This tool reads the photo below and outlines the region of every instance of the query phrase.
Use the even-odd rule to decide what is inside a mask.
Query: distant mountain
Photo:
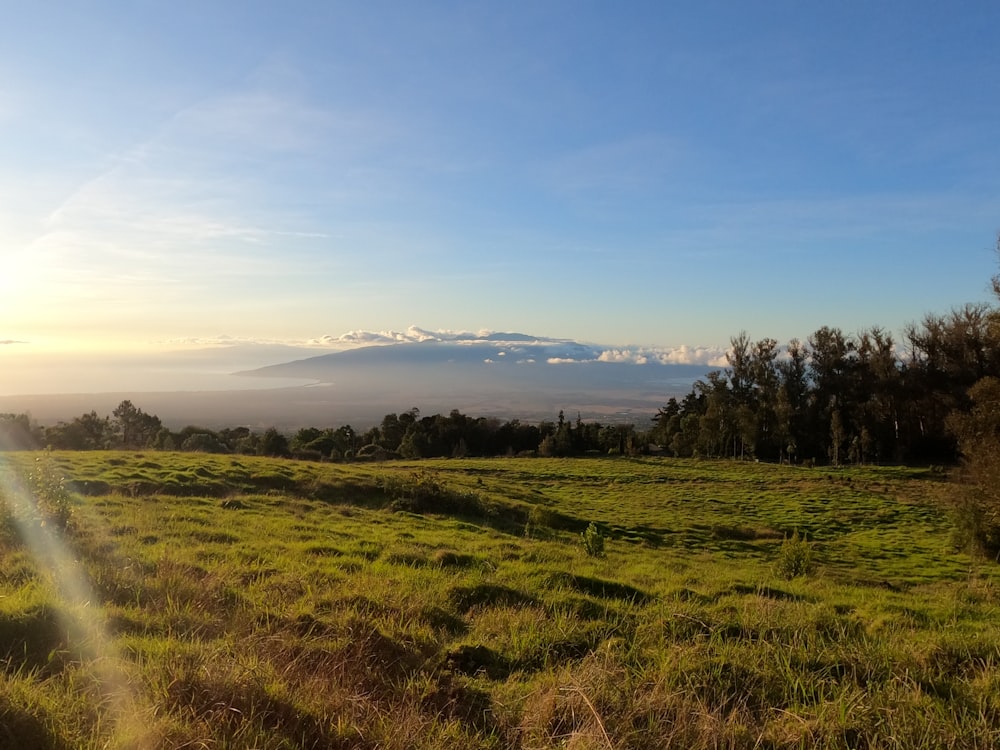
[[[365,346],[236,373],[247,377],[313,380],[327,395],[341,402],[380,401],[386,404],[385,413],[415,406],[423,410],[458,408],[474,416],[489,413],[526,418],[552,418],[561,409],[588,418],[645,420],[672,396],[682,396],[712,368],[705,365],[667,364],[636,356],[624,357],[619,350],[611,357],[607,348],[564,340],[541,339],[523,334],[501,333],[470,340],[432,340]]]
[[[235,374],[268,377],[314,378],[323,381],[341,368],[364,366],[442,366],[466,364],[483,365],[509,364],[516,365],[529,365],[556,359],[582,363],[596,361],[602,351],[593,347],[572,342],[543,342],[525,337],[523,342],[499,341],[451,342],[431,341],[365,346],[241,372]]]
[[[94,410],[105,416],[123,399],[130,399],[146,412],[157,414],[173,430],[192,424],[214,428],[246,425],[259,430],[273,425],[287,432],[305,426],[327,427],[348,424],[360,429],[378,423],[385,414],[417,407],[424,415],[458,409],[467,415],[536,421],[555,418],[560,410],[573,417],[648,426],[648,419],[672,396],[684,396],[725,354],[711,347],[663,349],[603,346],[509,332],[439,332],[412,327],[403,332],[356,331],[293,345],[221,337],[217,340],[188,342],[193,348],[148,355],[37,357],[23,362],[16,379],[5,369],[6,395],[0,395],[0,412],[27,412],[46,426]],[[67,372],[65,390],[31,390],[55,373]]]

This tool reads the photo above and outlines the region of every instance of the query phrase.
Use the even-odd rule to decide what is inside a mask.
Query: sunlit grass
[[[8,533],[0,547],[0,715],[8,735],[22,747],[403,748],[994,747],[1000,739],[1000,596],[991,570],[952,550],[942,502],[950,487],[930,472],[885,468],[838,470],[653,459],[454,460],[343,465],[149,452],[52,454],[50,462],[78,491],[66,543],[90,591],[88,603],[131,698],[132,727],[123,726],[101,687],[100,658],[65,623],[80,606],[21,534]],[[782,541],[797,530],[814,548],[814,572],[787,581],[776,568]],[[606,557],[589,557],[579,545],[580,531],[592,521],[607,535]],[[437,488],[416,513],[395,494],[410,481]],[[10,470],[26,471],[36,454],[9,454]],[[529,517],[546,525],[525,537]]]

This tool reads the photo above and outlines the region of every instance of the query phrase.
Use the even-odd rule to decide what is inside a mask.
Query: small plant
[[[791,537],[784,540],[781,547],[777,564],[777,571],[785,580],[809,574],[813,568],[813,551],[812,546],[804,536],[801,537],[796,529]]]
[[[528,518],[525,527],[525,536],[529,538],[539,538],[543,539],[549,537],[556,523],[556,514],[546,508],[537,505],[532,507],[528,514]]]
[[[581,543],[587,555],[593,557],[604,557],[605,553],[605,538],[601,533],[595,522],[590,522],[586,530],[581,533]]]
[[[36,459],[24,476],[23,492],[12,491],[4,499],[0,513],[0,522],[6,528],[12,528],[15,523],[31,523],[41,525],[51,524],[62,530],[68,526],[72,513],[72,497],[63,477],[53,466],[49,455],[46,453]]]

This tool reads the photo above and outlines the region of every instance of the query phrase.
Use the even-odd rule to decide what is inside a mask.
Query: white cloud
[[[650,352],[650,356],[660,363],[665,364],[703,365],[711,367],[727,367],[726,355],[727,349],[720,347],[712,347],[698,346],[692,347],[685,345],[673,348],[658,350]]]
[[[446,330],[434,331],[410,325],[405,331],[387,330],[378,331],[354,330],[342,334],[295,340],[257,337],[236,337],[223,334],[211,337],[193,337],[160,342],[175,345],[198,347],[225,346],[280,346],[337,351],[369,346],[432,342],[447,346],[465,346],[473,344],[488,344],[496,347],[496,354],[483,360],[491,365],[504,360],[518,364],[534,364],[539,361],[559,365],[599,363],[646,365],[689,365],[711,367],[727,367],[726,348],[705,346],[683,346],[663,348],[643,346],[596,347],[569,340],[481,330],[477,332]]]
[[[412,325],[402,332],[392,330],[376,331],[355,330],[336,336],[328,335],[304,342],[309,345],[343,349],[364,346],[430,342],[460,346],[464,345],[489,343],[497,346],[497,358],[517,354],[517,364],[532,364],[539,360],[532,354],[541,353],[548,364],[571,364],[595,362],[644,365],[652,364],[671,365],[695,365],[711,367],[726,367],[726,348],[721,347],[683,345],[666,348],[635,346],[597,347],[563,339],[508,332],[498,332],[486,329],[475,332],[456,330],[431,330]]]
[[[642,364],[648,364],[648,359],[642,352],[625,349],[610,349],[602,352],[596,360],[602,362],[608,362]]]

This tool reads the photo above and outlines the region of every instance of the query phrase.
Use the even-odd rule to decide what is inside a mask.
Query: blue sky
[[[240,340],[297,343],[354,330],[516,330],[606,344],[720,346],[739,330],[784,341],[830,324],[851,331],[876,323],[894,331],[927,312],[987,298],[1000,219],[1000,5],[994,2],[573,3],[221,2],[21,3],[8,10],[0,34],[0,334],[4,350],[124,349],[228,335]]]

